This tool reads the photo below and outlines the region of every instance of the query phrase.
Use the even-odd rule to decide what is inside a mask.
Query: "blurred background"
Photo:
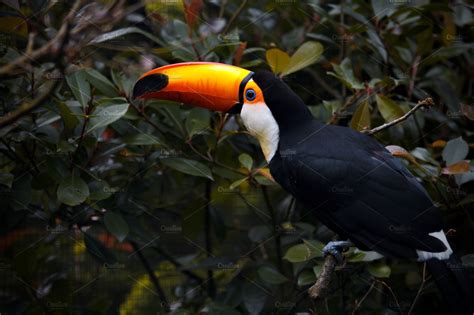
[[[334,272],[325,298],[311,301],[306,292],[319,275],[323,261],[321,246],[335,236],[274,182],[256,140],[249,136],[237,117],[160,101],[129,103],[130,91],[139,74],[164,64],[188,61],[216,61],[254,70],[267,69],[282,77],[303,99],[319,120],[363,131],[399,118],[423,98],[431,97],[435,105],[374,136],[400,158],[419,179],[441,209],[452,246],[468,268],[474,268],[474,178],[473,165],[474,106],[473,91],[474,69],[472,4],[458,0],[433,2],[420,0],[324,1],[273,0],[267,1],[201,0],[93,1],[3,0],[0,6],[0,286],[0,314],[270,314],[433,314],[447,311],[435,286],[420,263],[387,259],[369,260],[352,249],[345,253],[346,262]]]

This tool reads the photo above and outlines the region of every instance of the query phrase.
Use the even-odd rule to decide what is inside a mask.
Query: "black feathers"
[[[268,71],[258,71],[253,77],[253,79],[262,90],[265,102],[270,109],[275,119],[280,127],[280,131],[284,131],[285,127],[291,128],[291,124],[300,124],[311,121],[313,117],[311,113],[300,97],[295,93],[278,77],[274,74]]]

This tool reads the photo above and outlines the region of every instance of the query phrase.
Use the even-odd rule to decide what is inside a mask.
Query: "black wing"
[[[372,138],[343,127],[328,126],[290,147],[284,145],[285,141],[281,142],[279,154],[276,160],[281,162],[270,163],[271,170],[278,181],[298,199],[313,209],[319,219],[338,233],[346,236],[363,249],[375,250],[387,256],[413,258],[417,257],[416,250],[439,252],[447,249],[442,242],[428,234],[442,230],[442,221],[439,212],[422,186],[398,159],[393,157],[385,148]],[[311,130],[306,130],[306,134],[311,134]],[[272,164],[280,166],[272,169]]]

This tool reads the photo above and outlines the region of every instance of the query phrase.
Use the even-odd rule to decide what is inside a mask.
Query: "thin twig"
[[[46,101],[48,100],[51,94],[55,89],[58,85],[60,81],[58,80],[53,80],[46,89],[46,91],[35,99],[31,101],[26,101],[22,104],[15,110],[8,113],[4,116],[0,118],[0,128],[7,126],[15,122],[20,118],[25,115],[29,113],[40,106]]]
[[[30,54],[26,54],[16,59],[0,68],[0,78],[5,76],[12,75],[15,70],[19,67],[23,67],[34,62],[40,58],[49,54],[56,55],[61,51],[57,48],[63,47],[63,41],[67,38],[67,34],[70,28],[70,23],[80,6],[83,0],[77,0],[72,7],[64,19],[61,27],[55,36],[48,42],[40,48],[31,52]]]
[[[426,278],[426,261],[423,265],[422,281],[416,295],[408,312],[408,315],[410,315],[413,311],[417,301],[423,289],[427,279]]]
[[[372,291],[374,287],[376,282],[374,280],[371,285],[367,291],[357,304],[356,304],[352,313],[354,315],[355,315],[356,311],[360,308],[362,304],[371,292]]]
[[[380,283],[388,289],[392,296],[398,308],[400,315],[401,313],[401,308],[398,300],[395,294],[390,286],[383,281],[378,279],[375,279],[376,282]]]
[[[203,279],[199,276],[193,272],[189,270],[183,269],[183,265],[178,261],[172,255],[162,248],[158,246],[152,246],[151,248],[157,251],[158,254],[162,256],[165,260],[169,261],[177,269],[182,273],[191,279],[192,279],[201,284],[203,283]]]
[[[204,225],[205,239],[205,246],[208,258],[212,257],[213,248],[212,247],[212,237],[211,210],[212,212],[211,205],[212,181],[207,179],[205,186],[205,196],[207,205],[205,211]],[[207,270],[207,288],[208,294],[211,299],[214,299],[216,290],[213,271],[211,268]]]
[[[229,31],[233,23],[240,14],[246,5],[248,1],[249,0],[244,0],[239,7],[232,16],[226,26],[222,33],[225,34]]]
[[[152,282],[156,289],[159,297],[162,303],[162,306],[165,312],[169,312],[169,304],[168,304],[166,296],[161,286],[157,277],[154,272],[141,250],[141,249],[136,242],[131,241],[130,243],[137,254],[144,267],[147,272],[151,282]]]
[[[407,113],[400,117],[390,122],[377,127],[370,130],[363,131],[361,132],[369,135],[372,135],[390,127],[401,122],[405,120],[415,112],[419,109],[423,107],[429,107],[434,105],[433,99],[429,98],[425,98],[417,103],[417,105],[407,112]]]
[[[325,259],[320,276],[318,278],[315,284],[308,289],[309,296],[313,299],[317,299],[323,296],[327,289],[331,280],[331,276],[337,264],[337,261],[335,257],[331,255],[327,255]]]
[[[264,199],[267,205],[267,207],[271,217],[273,227],[272,230],[275,237],[275,242],[277,262],[277,265],[280,272],[283,272],[282,258],[281,243],[281,237],[279,229],[278,231],[279,225],[278,220],[276,216],[276,212],[271,202],[266,186],[263,185],[261,186]]]

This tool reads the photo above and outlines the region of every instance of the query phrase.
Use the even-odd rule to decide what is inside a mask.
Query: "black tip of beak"
[[[133,87],[132,99],[135,99],[145,95],[146,94],[159,91],[164,88],[168,85],[168,76],[164,74],[151,74],[142,78],[136,82],[134,88]]]

